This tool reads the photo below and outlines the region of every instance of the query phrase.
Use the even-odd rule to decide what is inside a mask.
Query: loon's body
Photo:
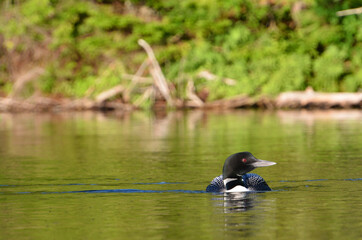
[[[258,167],[262,167],[269,166],[276,164],[275,162],[272,162],[255,158],[251,153],[247,152],[241,152],[232,155],[228,157],[225,161],[223,169],[223,174],[213,179],[206,189],[207,192],[236,192],[259,191],[270,191],[271,189],[262,177],[256,174],[252,173],[247,173]]]
[[[248,173],[243,175],[242,176],[243,185],[239,185],[242,186],[235,189],[235,187],[229,190],[229,192],[233,192],[254,191],[270,191],[271,189],[262,177],[256,174],[252,173]],[[227,192],[225,185],[223,181],[223,175],[214,178],[208,186],[207,185],[206,191],[209,192]],[[236,191],[239,190],[241,191]]]

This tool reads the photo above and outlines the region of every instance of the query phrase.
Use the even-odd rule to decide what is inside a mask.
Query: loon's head
[[[223,171],[223,179],[232,178],[239,178],[243,175],[251,171],[256,168],[261,167],[271,166],[277,163],[269,161],[268,161],[255,158],[250,152],[240,152],[231,155],[226,159],[224,164]]]

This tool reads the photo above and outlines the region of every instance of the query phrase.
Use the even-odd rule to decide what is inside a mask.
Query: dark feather
[[[223,192],[225,188],[223,180],[223,176],[221,175],[219,176],[214,178],[208,186],[207,185],[206,192]]]
[[[252,173],[246,173],[248,174],[243,175],[243,180],[246,188],[251,191],[271,191],[271,188],[270,188],[262,177],[256,174]]]
[[[271,191],[271,188],[270,188],[262,177],[256,174],[252,173],[247,173],[242,176],[244,184],[247,189],[251,191]],[[214,178],[211,182],[206,188],[206,192],[221,192],[225,191],[225,187],[223,181],[223,176],[221,175],[219,176]]]

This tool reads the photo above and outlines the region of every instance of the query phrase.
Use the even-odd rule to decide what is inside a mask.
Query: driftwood
[[[89,99],[78,99],[74,100],[66,99],[56,99],[41,97],[33,97],[26,100],[21,100],[10,98],[0,98],[0,112],[47,112],[70,111],[75,111],[98,110],[113,110],[130,111],[136,108],[132,105],[126,104],[119,102],[115,101],[105,102],[100,103]]]
[[[161,94],[167,102],[168,105],[173,106],[174,106],[173,100],[171,96],[169,87],[168,86],[165,78],[159,65],[158,61],[157,61],[152,49],[147,42],[142,39],[138,39],[138,43],[146,52],[148,56],[149,64],[153,67],[150,67],[150,72],[154,80],[154,83],[157,88]]]
[[[301,92],[290,92],[282,93],[274,100],[271,98],[263,97],[256,99],[251,98],[247,96],[238,96],[227,99],[223,99],[205,103],[201,106],[196,104],[187,102],[185,106],[194,108],[199,107],[209,109],[224,109],[247,108],[264,108],[268,109],[281,108],[295,109],[300,108],[316,108],[320,109],[339,108],[362,108],[362,93],[324,93],[314,92],[310,87],[307,91]]]
[[[117,95],[121,94],[124,90],[124,87],[122,85],[118,85],[101,93],[96,97],[96,102],[98,103],[102,103]]]
[[[18,78],[15,80],[13,92],[10,95],[10,97],[16,97],[20,96],[22,91],[27,83],[34,81],[40,76],[44,74],[45,70],[43,68],[37,67],[33,69],[22,75]]]
[[[140,83],[152,83],[153,79],[149,77],[145,77],[129,74],[122,74],[122,78],[131,80],[131,85],[133,82]]]
[[[144,92],[141,97],[137,99],[134,103],[135,106],[138,107],[142,105],[145,101],[154,95],[154,87],[152,86],[148,88],[147,88]]]
[[[141,65],[137,71],[135,75],[133,75],[131,79],[131,83],[127,88],[124,93],[124,98],[126,102],[129,102],[130,100],[130,95],[133,90],[135,87],[140,81],[142,76],[148,65],[148,61],[145,60]]]
[[[362,93],[317,93],[309,90],[305,92],[289,92],[280,94],[275,101],[269,98],[260,98],[256,100],[246,96],[241,96],[209,102],[198,104],[193,101],[184,101],[176,99],[174,101],[176,107],[181,108],[225,109],[244,108],[287,108],[291,109],[306,108],[324,109],[335,108],[362,108]],[[135,109],[147,99],[155,95],[155,88],[152,86],[147,88],[143,95],[136,101],[134,105],[126,104],[119,101],[95,101],[88,99],[79,99],[75,100],[65,99],[56,99],[40,97],[35,97],[25,100],[21,100],[10,98],[0,98],[0,112],[26,112],[30,111],[35,112],[62,111],[106,110],[118,110],[127,111]]]
[[[281,93],[276,100],[276,107],[281,108],[362,108],[362,93],[321,93],[308,89],[307,91],[301,92],[291,92]]]
[[[153,51],[149,44],[145,40],[139,39],[138,43],[146,52],[148,57],[141,65],[137,71],[134,75],[123,74],[122,77],[131,79],[131,83],[125,88],[121,86],[117,86],[102,93],[96,97],[96,103],[103,103],[107,100],[121,93],[125,102],[130,102],[130,96],[137,85],[142,82],[142,83],[149,82],[150,78],[143,77],[143,75],[148,67],[153,81],[150,83],[153,83],[152,87],[147,88],[147,89],[140,98],[135,101],[134,106],[139,106],[145,101],[153,96],[154,105],[158,102],[154,101],[164,99],[169,106],[175,106],[174,100],[172,98],[170,89],[160,67],[157,61]]]
[[[201,107],[205,104],[204,103],[195,93],[195,88],[194,84],[192,80],[189,80],[186,87],[186,93],[187,97],[191,100],[193,106],[197,107]]]
[[[357,14],[361,14],[362,12],[362,7],[357,8],[349,9],[339,11],[335,14],[340,17],[343,16],[353,15]]]

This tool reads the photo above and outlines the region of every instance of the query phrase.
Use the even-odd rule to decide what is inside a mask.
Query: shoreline
[[[288,92],[282,93],[275,98],[265,97],[254,98],[246,96],[237,96],[230,98],[195,104],[193,101],[188,100],[174,99],[174,105],[173,109],[237,109],[241,108],[248,109],[362,109],[362,93],[325,93],[315,92],[311,90],[296,92]],[[33,96],[27,99],[19,99],[7,97],[0,99],[0,112],[48,112],[71,111],[132,111],[142,109],[130,103],[125,103],[120,100],[106,100],[100,101],[83,98],[84,99],[78,99],[58,98]],[[164,110],[169,109],[166,100],[160,99],[155,102],[151,108],[153,110]]]

